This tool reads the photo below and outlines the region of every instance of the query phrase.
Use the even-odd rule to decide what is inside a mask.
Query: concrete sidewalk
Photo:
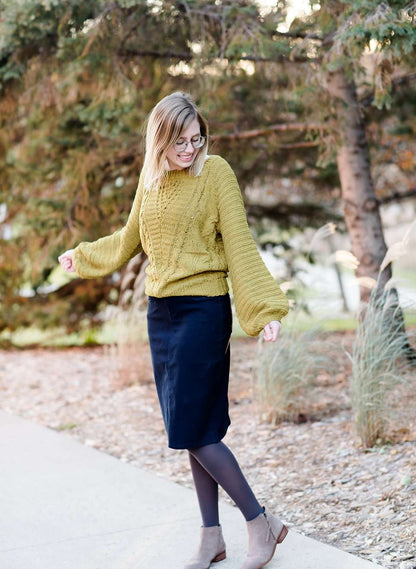
[[[180,569],[193,552],[198,542],[200,521],[194,493],[190,490],[124,463],[117,459],[80,444],[68,436],[0,412],[0,569]],[[379,566],[290,531],[284,543],[279,546],[275,558],[267,565],[268,569],[373,569]],[[245,556],[247,539],[244,520],[236,508],[221,504],[221,517],[227,548],[227,559],[214,567],[220,569],[239,569]]]

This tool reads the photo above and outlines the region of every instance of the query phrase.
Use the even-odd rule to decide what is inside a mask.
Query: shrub
[[[284,329],[281,333],[277,342],[268,344],[260,340],[258,354],[257,383],[259,402],[263,413],[270,421],[277,423],[284,420],[299,421],[300,417],[308,413],[309,390],[312,384],[320,372],[328,366],[328,357],[322,353],[322,347],[317,330],[307,331],[297,331],[293,329]]]
[[[381,295],[377,295],[377,287],[375,287],[371,296],[364,316],[358,324],[351,357],[352,365],[352,381],[351,385],[353,413],[356,432],[364,447],[370,447],[379,442],[385,442],[387,438],[387,426],[390,420],[392,411],[392,392],[397,385],[405,380],[409,365],[406,355],[408,340],[404,330],[401,312],[396,293],[387,290]]]
[[[152,371],[150,353],[147,339],[146,316],[145,309],[142,310],[135,307],[131,307],[127,309],[115,309],[112,313],[110,321],[112,326],[115,338],[114,342],[107,347],[110,365],[110,375],[114,386],[121,389],[136,383],[141,383],[152,380]]]

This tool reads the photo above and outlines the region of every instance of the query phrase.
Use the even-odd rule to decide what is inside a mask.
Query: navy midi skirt
[[[232,325],[232,317],[229,294],[222,296],[209,297],[203,296],[178,296],[161,298],[149,297],[147,317],[149,339],[155,380],[160,405],[168,437],[168,447],[175,449],[188,449],[219,442],[224,436],[230,423],[228,411],[228,390],[230,359],[229,343]]]

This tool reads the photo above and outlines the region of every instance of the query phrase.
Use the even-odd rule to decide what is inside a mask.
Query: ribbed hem
[[[212,297],[225,295],[229,290],[225,274],[217,273],[203,273],[190,276],[183,280],[164,283],[159,285],[148,280],[146,283],[145,293],[149,296],[160,298],[175,296],[205,296]]]

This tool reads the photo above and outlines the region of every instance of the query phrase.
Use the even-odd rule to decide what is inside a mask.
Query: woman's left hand
[[[280,332],[281,327],[281,323],[278,321],[272,321],[264,327],[264,340],[267,341],[276,341]]]

